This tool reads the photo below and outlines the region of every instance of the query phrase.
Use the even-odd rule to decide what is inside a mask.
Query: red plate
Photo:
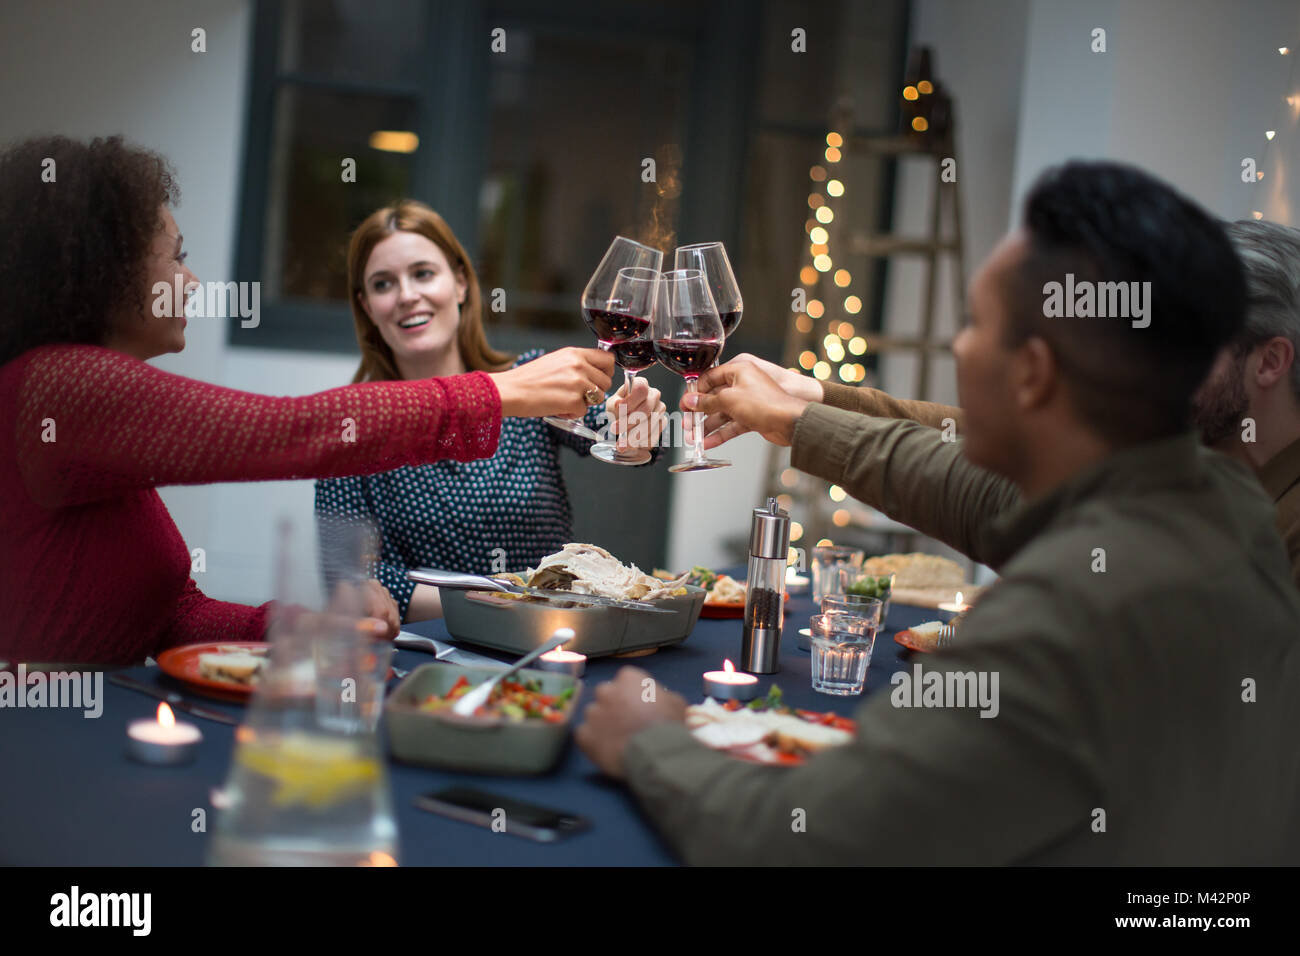
[[[701,617],[719,619],[740,619],[744,617],[745,601],[728,603],[712,602],[706,600],[702,606]],[[787,590],[782,597],[785,602],[790,601],[790,595]]]
[[[918,642],[914,641],[910,630],[902,630],[895,633],[894,640],[899,644],[908,649],[918,653],[931,653],[936,649],[932,647],[924,646]]]
[[[744,618],[745,602],[733,603],[711,603],[707,601],[702,605],[701,617],[719,619]]]
[[[213,680],[200,675],[199,664],[200,654],[217,653],[221,647],[235,647],[246,650],[265,649],[269,651],[269,644],[265,642],[242,642],[222,641],[169,648],[156,657],[159,668],[169,676],[188,685],[197,692],[228,701],[247,701],[250,697],[255,687],[230,681]]]

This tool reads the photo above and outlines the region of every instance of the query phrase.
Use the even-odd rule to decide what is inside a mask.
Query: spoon
[[[571,629],[560,629],[556,634],[512,665],[474,688],[457,700],[452,709],[453,713],[462,716],[470,716],[488,700],[492,690],[498,682],[519,670],[542,654],[572,639],[575,635]]]

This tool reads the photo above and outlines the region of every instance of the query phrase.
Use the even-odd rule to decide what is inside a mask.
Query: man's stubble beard
[[[1245,355],[1235,358],[1225,374],[1206,381],[1192,398],[1192,423],[1198,432],[1203,443],[1210,447],[1221,447],[1237,434],[1249,412],[1249,400],[1244,387]]]

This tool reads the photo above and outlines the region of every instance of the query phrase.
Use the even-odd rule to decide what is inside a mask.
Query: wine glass
[[[696,269],[681,269],[665,273],[663,279],[664,308],[656,312],[652,328],[655,353],[660,365],[686,378],[688,392],[696,392],[696,380],[701,373],[712,367],[722,350],[725,339],[719,314],[703,272]],[[703,437],[703,417],[698,414],[692,414],[692,451],[685,461],[668,469],[674,472],[694,471],[729,466],[729,461],[705,458],[701,448]]]
[[[650,329],[656,309],[660,307],[660,274],[652,268],[622,268],[616,278],[605,310],[583,309],[589,324],[601,339],[603,348],[610,326],[624,327],[629,322],[640,325],[644,321],[638,337],[616,341],[611,346],[617,364],[623,368],[626,394],[630,397],[637,373],[653,365],[656,360]],[[602,441],[592,447],[590,453],[595,457],[608,463],[623,465],[639,465],[649,462],[652,456],[646,449],[621,448],[615,441]]]
[[[696,269],[703,272],[718,310],[725,338],[729,337],[740,323],[743,312],[743,300],[723,243],[719,242],[707,242],[678,247],[675,252],[674,269]]]
[[[620,314],[612,302],[612,292],[620,270],[624,268],[645,268],[657,271],[661,268],[663,255],[661,251],[618,235],[611,244],[585,288],[581,302],[584,319],[598,338],[600,347],[608,352],[616,342],[636,337],[648,322],[648,314],[644,323],[616,318]],[[549,415],[544,420],[555,427],[600,441],[600,437],[590,430],[581,419],[569,419]]]

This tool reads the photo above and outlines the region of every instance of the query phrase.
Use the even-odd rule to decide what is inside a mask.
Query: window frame
[[[498,26],[572,35],[620,30],[685,39],[691,51],[690,100],[684,119],[682,151],[684,175],[678,222],[678,236],[711,235],[732,246],[740,234],[740,202],[744,192],[762,17],[762,7],[733,0],[711,3],[686,20],[649,2],[609,5],[597,0],[507,0],[490,4],[467,0],[427,0],[425,47],[439,53],[420,58],[427,68],[416,86],[358,82],[279,68],[284,6],[282,0],[257,0],[252,23],[246,135],[239,190],[236,273],[244,281],[263,280],[274,112],[279,90],[288,84],[348,93],[408,97],[415,103],[416,131],[421,143],[457,142],[454,162],[430,147],[416,151],[410,193],[438,209],[473,257],[479,256],[479,203],[489,134],[489,30]],[[261,303],[261,322],[254,329],[230,322],[227,343],[240,347],[355,354],[356,346],[348,304],[284,298]],[[493,344],[510,350],[566,344],[554,333],[540,335],[511,324],[492,328]],[[482,36],[481,44],[439,43],[445,37]]]

